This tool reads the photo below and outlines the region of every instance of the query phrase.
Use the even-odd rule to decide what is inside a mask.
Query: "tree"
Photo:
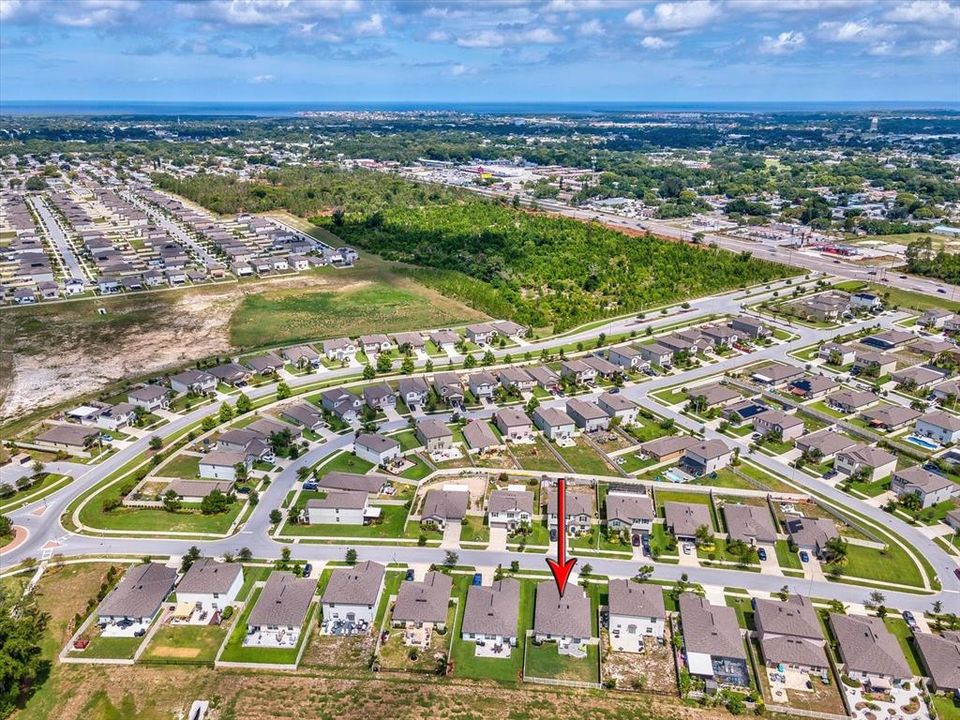
[[[495,357],[492,351],[488,349],[484,354],[481,361],[482,365],[487,366],[494,364],[495,361]]]
[[[225,423],[230,421],[234,416],[234,411],[231,405],[227,402],[223,402],[220,407],[219,414],[220,423]]]
[[[591,564],[585,563],[581,569],[581,576],[586,577],[591,574],[593,569]]]
[[[249,477],[249,470],[247,465],[245,461],[241,461],[236,463],[234,467],[236,479],[239,482],[245,482]]]
[[[201,429],[206,432],[213,430],[218,424],[216,416],[205,416],[201,422]]]
[[[171,513],[176,512],[182,507],[181,499],[175,490],[169,489],[164,493],[162,500],[164,510]]]
[[[376,376],[376,372],[374,368],[370,364],[366,364],[363,369],[362,374],[362,378],[366,380],[371,380]]]
[[[476,367],[477,363],[476,357],[472,354],[468,354],[464,360],[464,368],[469,369]]]
[[[293,524],[297,524],[300,519],[300,512],[299,508],[295,505],[291,505],[288,509],[287,515],[287,519],[288,523]]]
[[[0,586],[0,667],[3,680],[0,684],[0,717],[6,717],[12,714],[17,707],[22,705],[43,682],[49,672],[50,662],[42,656],[41,644],[50,617],[38,609],[35,593],[17,596]]]
[[[642,565],[638,570],[636,577],[636,579],[642,582],[649,580],[652,576],[655,570],[653,566],[649,565]]]
[[[241,392],[236,401],[236,408],[237,414],[243,414],[252,410],[252,403],[249,397],[245,394]]]
[[[247,547],[243,547],[238,551],[237,558],[242,562],[250,562],[253,556],[251,550]]]
[[[200,507],[201,513],[205,515],[209,515],[222,513],[228,510],[233,501],[233,496],[224,493],[218,489],[214,489],[201,500]]]
[[[276,392],[278,400],[288,399],[291,395],[291,390],[289,385],[284,381],[282,380],[278,382]]]
[[[182,558],[180,571],[183,573],[187,572],[195,561],[201,557],[201,550],[196,546],[191,546]]]
[[[451,569],[456,566],[459,560],[459,555],[457,552],[448,550],[445,555],[444,562],[444,566],[449,569]]]
[[[434,364],[432,360],[428,359],[425,364],[424,367],[426,373],[430,373],[432,372],[434,368]]]
[[[847,542],[838,535],[826,541],[823,549],[823,553],[827,562],[837,568],[843,567],[847,563],[848,547]]]
[[[400,370],[402,374],[406,374],[408,375],[413,373],[415,369],[413,359],[408,356],[403,359],[401,363]]]
[[[354,548],[349,548],[345,554],[345,562],[350,565],[355,565],[358,558],[357,552]]]
[[[790,592],[788,585],[783,585],[778,593],[778,597],[783,601],[785,601],[789,598]]]
[[[31,467],[34,476],[38,476],[43,472],[45,468],[45,464],[39,459],[35,459],[32,464]]]
[[[376,369],[379,373],[388,373],[392,368],[392,360],[386,353],[381,353],[377,356]]]
[[[280,509],[274,509],[270,511],[269,518],[271,524],[276,525],[282,521],[283,517],[282,513]]]
[[[696,529],[695,534],[697,545],[710,545],[713,541],[713,535],[710,529],[705,525],[701,525]]]
[[[149,447],[155,451],[160,450],[163,446],[163,440],[158,436],[150,436],[149,443]]]
[[[885,603],[885,595],[881,591],[875,590],[870,593],[866,602],[865,603],[866,607],[871,608],[877,608],[881,606]]]
[[[42,177],[35,175],[27,179],[24,186],[27,191],[44,191],[47,187],[47,183]]]

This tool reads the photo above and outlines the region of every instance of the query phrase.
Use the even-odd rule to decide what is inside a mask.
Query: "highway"
[[[193,544],[206,553],[220,554],[248,546],[256,557],[277,557],[281,547],[290,548],[294,558],[317,561],[341,559],[350,542],[336,545],[278,543],[268,535],[270,510],[277,508],[296,481],[297,471],[351,445],[352,436],[346,433],[317,444],[271,479],[249,519],[231,537],[214,540],[85,535],[67,532],[60,520],[69,503],[148,448],[149,438],[143,437],[96,466],[65,463],[49,469],[76,474],[73,483],[8,515],[30,533],[25,542],[3,556],[3,565],[10,568],[25,558],[57,553],[66,556],[127,554],[161,556],[181,554]],[[960,582],[953,573],[957,563],[918,529],[761,452],[749,455],[754,462],[831,501],[853,509],[884,528],[903,537],[934,566],[945,589],[925,595],[884,589],[889,606],[917,611],[928,610],[931,600],[939,598],[949,607],[958,601]],[[623,387],[622,394],[692,430],[700,431],[700,424],[659,404],[649,394],[657,389],[716,375],[761,360],[785,360],[791,351],[878,321],[874,319],[831,330],[791,327],[797,338],[747,354],[732,356],[679,375],[663,376]],[[759,592],[774,592],[786,584],[798,592],[861,604],[870,590],[854,585],[784,577],[726,569],[686,567],[653,562],[657,579],[674,580],[685,572],[691,581],[711,585],[736,586]],[[493,351],[498,358],[508,353],[516,357],[529,350],[534,358],[543,349],[637,329],[641,338],[646,326],[661,327],[714,314],[739,313],[747,293],[741,291],[693,301],[688,312],[675,308],[665,315],[653,314],[640,323],[633,315],[565,336]],[[361,559],[415,563],[442,562],[445,550],[405,546],[356,546]],[[522,568],[544,570],[544,557],[538,554],[461,549],[459,562],[485,569],[518,561]],[[218,402],[195,409],[171,421],[155,433],[165,438],[217,411]],[[627,578],[637,572],[637,561],[589,558],[595,573]],[[296,387],[334,378],[356,376],[356,367],[287,378],[289,385]],[[275,384],[248,389],[246,394],[255,399],[273,393]],[[380,429],[387,432],[404,428],[407,420],[387,422]],[[887,328],[903,315],[888,313],[878,319]],[[776,284],[770,290],[751,296],[749,302],[758,302],[784,284]],[[739,445],[745,458],[748,454],[747,443],[724,436],[726,442]],[[544,401],[543,405],[563,405],[562,397]],[[717,431],[707,428],[706,437],[719,437]],[[489,415],[493,409],[489,408],[472,414]]]

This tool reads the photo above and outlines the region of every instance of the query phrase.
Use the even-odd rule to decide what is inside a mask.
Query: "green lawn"
[[[341,472],[363,474],[373,468],[373,464],[350,453],[345,451],[341,451],[318,466],[317,472],[320,477],[331,472]]]
[[[914,675],[923,675],[922,665],[920,657],[913,640],[913,634],[906,622],[902,618],[896,617],[885,617],[884,623],[888,630],[897,638],[904,656]]]
[[[889,545],[886,553],[870,548],[849,544],[847,550],[847,564],[842,570],[842,577],[918,586],[922,585],[921,571],[902,548],[893,543]]]
[[[537,437],[534,444],[515,444],[511,446],[511,451],[522,469],[535,471],[564,472],[565,468],[553,454],[542,437]]]
[[[163,477],[171,477],[187,479],[195,479],[199,477],[199,467],[200,457],[195,455],[190,455],[178,454],[171,459],[167,464],[162,467],[158,474]]]
[[[261,581],[266,581],[273,569],[272,567],[262,566],[255,566],[243,565],[244,582],[237,596],[237,602],[245,601],[252,590],[255,583]]]
[[[674,557],[678,556],[677,546],[675,540],[667,532],[664,525],[660,523],[655,523],[652,527],[649,541],[651,552],[654,558],[663,556]]]
[[[577,473],[599,475],[616,475],[614,469],[590,446],[582,438],[578,438],[575,445],[568,447],[556,447],[561,455]]]
[[[26,500],[32,503],[64,487],[72,481],[72,477],[53,473],[46,473],[44,477],[28,487],[18,491],[0,500],[0,513],[15,509],[19,505]]]
[[[141,658],[142,662],[185,664],[183,663],[212,664],[227,632],[227,626],[179,626],[165,625],[156,632]]]
[[[413,480],[420,480],[428,476],[432,471],[431,469],[422,458],[416,455],[409,455],[405,457],[415,464],[401,473],[402,477]]]
[[[786,540],[777,540],[774,545],[778,562],[781,568],[799,570],[803,569],[798,553],[790,552],[788,544]]]
[[[417,439],[414,430],[405,430],[390,436],[393,439],[399,442],[403,452],[421,447],[422,445]]]
[[[128,659],[132,658],[143,641],[143,637],[103,637],[98,635],[90,639],[90,643],[84,650],[80,651],[71,649],[70,656],[74,657],[108,659]]]
[[[381,523],[366,525],[338,524],[286,524],[280,534],[282,536],[345,537],[372,538],[395,538],[402,537],[404,532],[404,525],[408,510],[406,506],[383,505]]]
[[[735,489],[756,489],[753,485],[727,468],[723,468],[715,473],[716,477],[709,475],[702,476],[694,481],[693,484],[707,486]]]
[[[461,640],[462,611],[459,615],[454,634],[454,640],[451,655],[454,676],[480,680],[491,680],[504,684],[517,685],[522,668],[525,636],[526,630],[532,627],[535,590],[535,581],[520,580],[520,597],[517,634],[518,646],[514,648],[509,658],[476,658],[474,643]],[[466,597],[464,593],[461,602],[465,602]]]
[[[669,388],[650,393],[653,397],[667,405],[674,405],[685,402],[687,398],[687,393],[683,391],[681,387]]]
[[[300,647],[308,634],[308,629],[313,625],[316,612],[316,605],[311,605],[309,610],[296,646],[291,648],[244,647],[242,643],[247,633],[247,619],[261,593],[261,588],[256,588],[237,621],[219,659],[225,662],[261,663],[280,664],[295,664]]]
[[[590,682],[599,682],[599,651],[597,645],[588,645],[586,658],[578,659],[559,654],[556,642],[546,642],[538,646],[531,641],[527,643],[525,675],[529,677],[542,678],[552,678]]]
[[[713,554],[713,560],[729,562],[738,562],[738,558],[727,551],[727,544],[725,540],[721,538],[714,538],[712,545],[701,546],[697,548],[697,553],[698,557],[704,560],[710,560]],[[759,560],[755,555],[747,564],[751,566],[759,566]]]
[[[104,512],[102,504],[106,499],[119,498],[123,483],[117,483],[101,493],[94,495],[80,512],[80,520],[87,528],[135,531],[225,534],[239,514],[243,503],[237,499],[226,512],[213,515],[203,515],[196,505],[184,505],[182,509],[175,512],[168,512],[161,509],[120,507]]]
[[[466,517],[461,524],[461,541],[476,542],[481,542],[485,543],[489,542],[490,534],[490,527],[485,523],[483,518],[477,517]]]
[[[674,434],[677,431],[672,427],[664,428],[660,426],[660,421],[655,419],[653,420],[638,416],[638,422],[625,428],[625,430],[639,442],[641,443],[661,437]]]
[[[933,703],[937,712],[938,720],[960,720],[960,701],[954,699],[953,696],[938,696],[933,696]]]

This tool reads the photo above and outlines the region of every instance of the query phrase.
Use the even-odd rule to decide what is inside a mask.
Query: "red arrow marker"
[[[558,542],[558,560],[547,558],[546,561],[555,579],[560,597],[563,596],[570,574],[577,560],[576,558],[566,559],[566,529],[565,506],[565,480],[561,478],[557,482]]]

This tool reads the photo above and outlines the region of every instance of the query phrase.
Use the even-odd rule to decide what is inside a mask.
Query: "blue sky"
[[[0,0],[0,96],[3,100],[390,101],[562,101],[591,100],[657,101],[960,100],[960,0],[701,0],[654,2],[637,0],[235,0]]]

